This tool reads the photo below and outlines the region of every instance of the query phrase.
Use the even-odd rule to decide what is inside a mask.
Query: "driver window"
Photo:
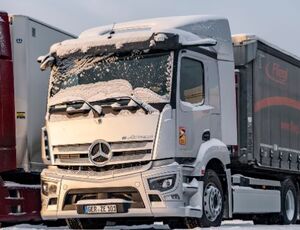
[[[194,104],[202,103],[204,99],[204,71],[203,64],[200,62],[190,58],[183,57],[181,60],[180,81],[180,97],[182,101],[188,102]]]

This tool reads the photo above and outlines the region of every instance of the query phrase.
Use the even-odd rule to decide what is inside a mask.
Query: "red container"
[[[10,36],[9,23],[9,19],[7,13],[3,12],[0,12],[0,58],[3,59],[12,59],[11,44]]]

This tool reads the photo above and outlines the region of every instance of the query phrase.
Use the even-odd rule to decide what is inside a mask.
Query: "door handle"
[[[205,133],[202,134],[202,139],[203,141],[207,141],[210,140],[210,132],[211,131],[207,130],[203,132]]]

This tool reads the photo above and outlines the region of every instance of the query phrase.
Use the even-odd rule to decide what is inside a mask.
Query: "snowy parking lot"
[[[244,230],[248,229],[259,230],[296,230],[300,229],[300,225],[268,225],[270,226],[264,225],[253,225],[252,221],[245,221],[235,220],[233,221],[225,221],[223,222],[221,227],[213,228],[209,228],[211,229],[238,230],[242,229]],[[140,225],[128,227],[129,226],[121,226],[107,227],[104,229],[130,229],[151,230],[149,229],[165,230],[169,229],[167,225],[163,225],[159,223],[157,223],[153,225]],[[49,227],[42,225],[37,225],[22,224],[9,227],[7,227],[2,229],[9,230],[31,229],[67,229],[67,227],[66,226],[58,227]],[[197,229],[201,229],[199,228],[194,228]]]

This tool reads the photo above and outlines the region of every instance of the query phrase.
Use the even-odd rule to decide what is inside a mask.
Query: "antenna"
[[[109,33],[109,36],[106,38],[111,39],[113,34],[115,33],[114,28],[116,24],[115,22],[114,22],[111,29]]]

